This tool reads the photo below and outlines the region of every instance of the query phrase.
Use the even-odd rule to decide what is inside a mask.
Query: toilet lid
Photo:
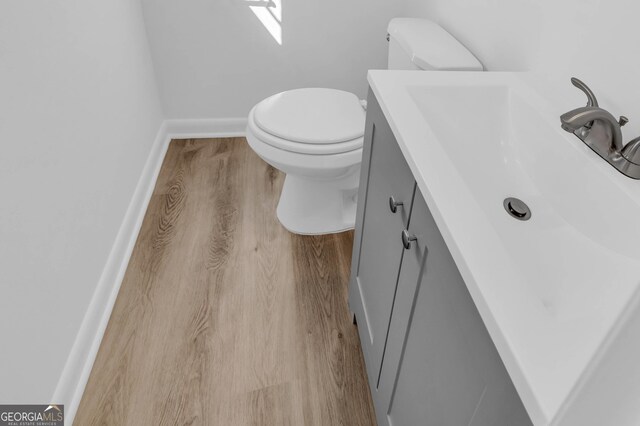
[[[264,131],[270,134],[286,140],[311,144],[330,144],[339,143],[362,137],[364,132],[365,120],[365,113],[358,99],[354,94],[341,90],[322,88],[306,88],[287,91],[274,95],[264,100],[257,105],[254,112],[255,123]]]

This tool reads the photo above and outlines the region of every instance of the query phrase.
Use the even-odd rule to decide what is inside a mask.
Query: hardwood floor
[[[206,140],[176,140],[171,143],[74,424],[79,425],[376,425],[357,330],[352,324],[347,304],[347,289],[353,233],[308,237],[290,234],[277,222],[275,211],[284,175],[258,158],[242,138]]]

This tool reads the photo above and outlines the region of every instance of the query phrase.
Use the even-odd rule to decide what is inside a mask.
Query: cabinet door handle
[[[403,202],[397,201],[395,200],[393,196],[389,197],[389,207],[392,213],[396,213],[397,211],[397,207],[399,206],[403,206],[404,204]]]
[[[411,247],[411,242],[413,241],[417,241],[417,237],[414,235],[409,235],[408,231],[406,229],[402,231],[402,242],[405,249],[409,250]]]

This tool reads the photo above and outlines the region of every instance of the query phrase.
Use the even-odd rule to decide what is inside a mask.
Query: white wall
[[[0,234],[0,403],[49,403],[120,226],[162,120],[162,113],[144,28],[140,0],[51,0],[43,1],[3,0],[0,4]]]
[[[543,74],[553,81],[569,86],[569,77],[574,76],[581,78],[594,90],[602,106],[608,109],[615,115],[627,115],[632,121],[622,130],[627,140],[640,134],[640,82],[637,71],[640,67],[640,55],[636,54],[640,38],[637,16],[638,3],[634,0],[405,0],[403,14],[408,16],[429,18],[438,22],[475,53],[488,70],[533,71]],[[586,99],[577,89],[567,101],[567,110],[581,105]]]
[[[278,44],[250,9],[250,5],[261,2],[242,0],[143,0],[145,19],[166,113],[169,118],[207,118],[246,117],[251,107],[260,100],[272,94],[292,88],[325,86],[352,91],[364,98],[367,89],[366,71],[371,68],[384,68],[386,64],[386,26],[389,19],[396,14],[401,2],[382,0],[274,0],[274,13],[282,13],[282,45]]]

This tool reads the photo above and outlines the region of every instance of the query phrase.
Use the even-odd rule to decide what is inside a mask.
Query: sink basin
[[[640,223],[637,204],[605,174],[596,170],[575,151],[556,122],[551,123],[521,95],[505,86],[487,87],[459,87],[409,88],[410,94],[475,200],[484,215],[508,251],[510,261],[517,268],[520,276],[550,314],[558,320],[585,320],[593,317],[594,310],[609,301],[608,294],[618,298],[626,277],[633,277],[632,284],[640,277]],[[509,196],[515,196],[526,202],[532,210],[532,220],[528,223],[514,222],[505,212],[502,201]],[[606,263],[607,268],[589,267]]]
[[[578,419],[597,419],[587,412],[607,409],[584,401],[613,398],[617,391],[627,399],[629,392],[638,392],[632,400],[640,403],[640,372],[633,389],[605,389],[592,379],[608,368],[618,375],[623,367],[618,362],[614,368],[606,359],[614,359],[615,335],[640,317],[637,301],[640,281],[640,185],[613,169],[574,136],[561,130],[558,115],[576,106],[543,95],[536,89],[535,76],[529,74],[384,71],[369,73],[370,82],[414,175],[502,358],[535,424],[591,424]],[[532,212],[528,221],[517,220],[506,212],[502,201],[513,196],[525,202]],[[640,360],[640,346],[636,343],[615,351],[635,351]],[[640,366],[628,365],[627,369],[640,370]],[[599,391],[605,396],[595,398]]]

